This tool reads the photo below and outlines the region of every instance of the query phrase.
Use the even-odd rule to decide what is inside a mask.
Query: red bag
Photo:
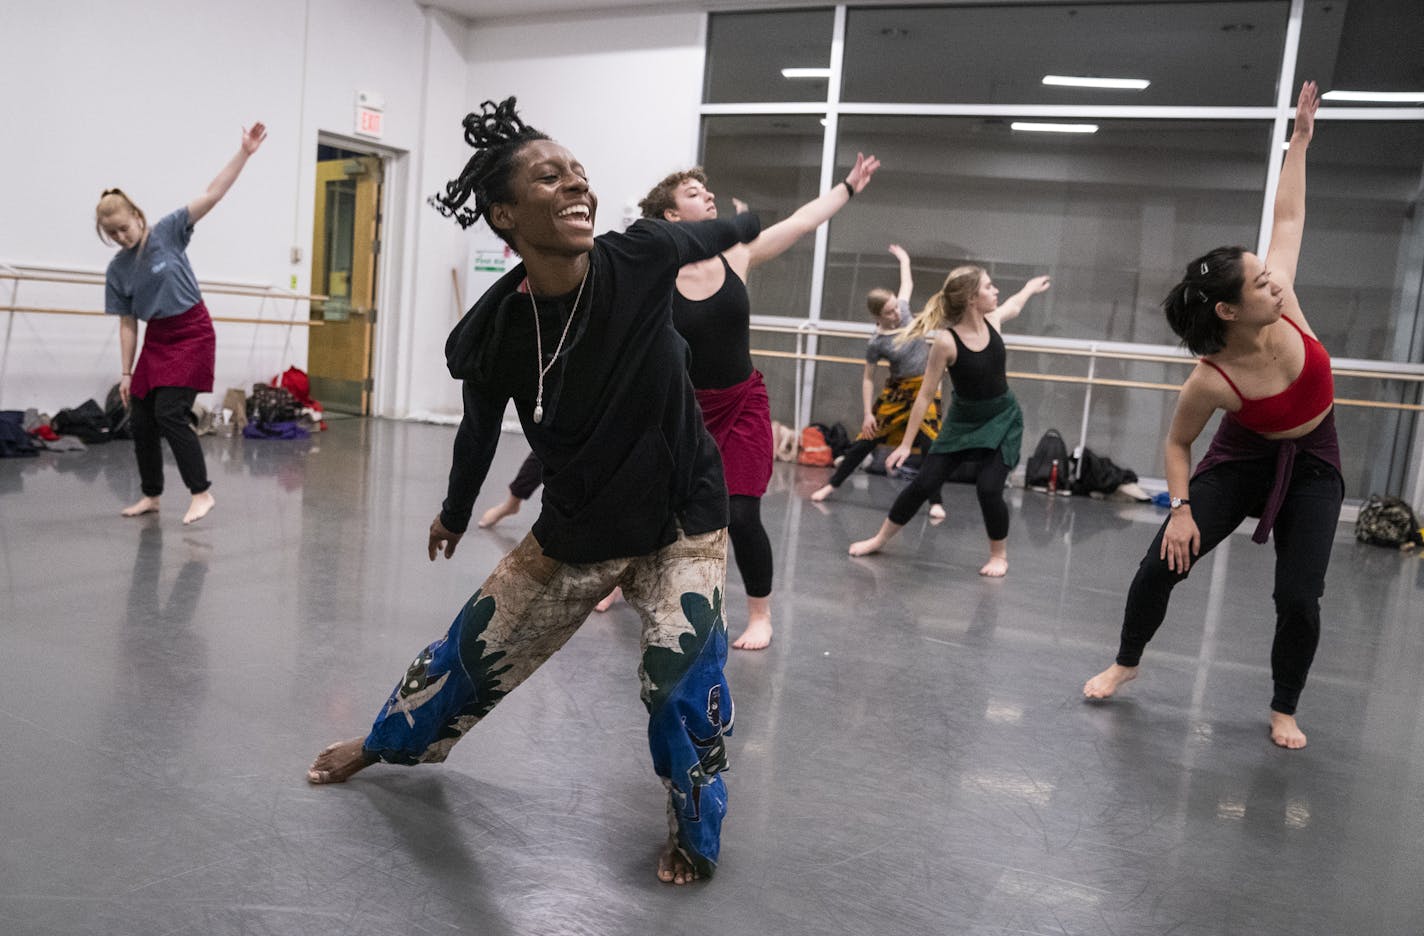
[[[831,448],[827,442],[821,429],[814,425],[803,428],[800,438],[800,451],[796,460],[801,464],[816,466],[831,466],[834,460]]]

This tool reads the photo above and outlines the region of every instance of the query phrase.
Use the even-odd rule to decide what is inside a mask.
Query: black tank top
[[[989,334],[989,342],[981,351],[973,351],[968,349],[953,328],[949,329],[957,349],[956,362],[948,368],[953,388],[956,394],[967,400],[983,400],[995,398],[1008,392],[1006,373],[1006,348],[997,330],[993,325],[986,323]]]
[[[672,308],[675,328],[690,347],[689,377],[696,389],[721,389],[741,383],[750,377],[753,371],[749,345],[750,305],[746,286],[720,254],[724,270],[724,282],[717,292],[704,300],[690,300],[674,289]]]

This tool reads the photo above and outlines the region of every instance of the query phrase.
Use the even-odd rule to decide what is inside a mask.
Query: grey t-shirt
[[[162,218],[150,230],[146,242],[133,248],[119,251],[109,263],[106,274],[105,309],[107,313],[133,316],[144,321],[182,314],[200,302],[202,298],[196,278],[186,257],[185,249],[191,238],[193,227],[189,222],[188,208],[184,206]]]
[[[870,340],[867,347],[866,361],[873,366],[883,359],[890,362],[890,379],[895,380],[923,374],[927,363],[928,345],[922,338],[897,345],[899,335],[877,332]],[[908,301],[898,299],[899,319],[899,328],[905,328],[913,318]]]

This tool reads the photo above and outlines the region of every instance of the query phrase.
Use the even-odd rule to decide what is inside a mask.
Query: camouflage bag
[[[1408,549],[1421,544],[1421,534],[1419,521],[1408,503],[1397,497],[1391,496],[1371,495],[1358,512],[1355,533],[1358,541],[1375,545]]]

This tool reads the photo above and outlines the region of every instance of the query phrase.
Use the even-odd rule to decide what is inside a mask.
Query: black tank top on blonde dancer
[[[986,323],[989,334],[989,341],[983,349],[975,352],[967,347],[952,327],[948,329],[953,338],[957,349],[956,360],[948,369],[954,391],[958,396],[966,400],[987,400],[1001,396],[1008,392],[1006,373],[1006,348],[996,328]]]
[[[728,388],[747,380],[754,370],[749,347],[750,303],[746,285],[720,254],[724,270],[724,282],[717,292],[703,300],[690,300],[674,289],[672,309],[675,328],[690,347],[689,377],[697,390]]]

